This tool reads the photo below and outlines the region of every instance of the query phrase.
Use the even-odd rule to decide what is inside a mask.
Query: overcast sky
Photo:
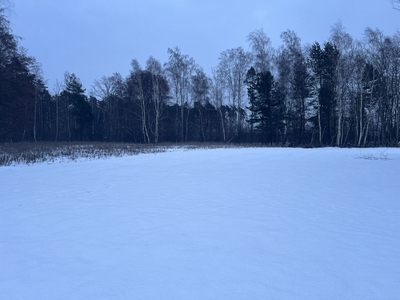
[[[129,73],[131,60],[135,58],[144,66],[147,58],[152,55],[163,63],[168,60],[167,47],[179,46],[183,54],[189,54],[209,74],[218,63],[218,58],[221,52],[227,49],[241,46],[248,51],[246,36],[252,31],[263,28],[271,39],[274,47],[281,46],[280,33],[288,29],[294,30],[302,40],[303,44],[318,42],[322,43],[328,39],[331,26],[340,20],[352,37],[361,38],[366,27],[379,28],[387,35],[393,35],[400,26],[400,11],[394,10],[388,0],[337,0],[333,1],[315,0],[248,0],[244,1],[226,0],[72,0],[65,1],[52,0],[14,0],[14,9],[15,13],[12,17],[12,27],[15,34],[23,38],[22,45],[28,49],[28,53],[36,58],[42,65],[44,76],[48,83],[49,90],[53,91],[55,80],[62,80],[65,71],[76,74],[81,80],[88,92],[95,79],[118,72],[125,76]]]

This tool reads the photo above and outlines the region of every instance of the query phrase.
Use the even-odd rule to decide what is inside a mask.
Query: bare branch
[[[400,11],[400,0],[391,0],[391,2],[394,10],[395,9]]]

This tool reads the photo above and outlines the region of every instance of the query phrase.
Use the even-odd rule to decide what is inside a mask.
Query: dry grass
[[[172,149],[180,148],[185,150],[223,148],[236,147],[248,147],[249,145],[214,144],[208,143],[178,144],[139,144],[117,143],[106,143],[73,142],[69,143],[14,143],[0,144],[0,166],[7,166],[19,164],[30,164],[46,162],[52,163],[58,161],[75,161],[79,159],[102,159],[110,157],[115,157],[130,156],[145,153],[159,153],[168,151]],[[253,147],[258,145],[250,145]]]
[[[364,154],[360,152],[361,153],[355,156],[357,158],[369,160],[390,160],[389,156],[388,155],[387,150],[383,150],[376,153],[368,153]]]

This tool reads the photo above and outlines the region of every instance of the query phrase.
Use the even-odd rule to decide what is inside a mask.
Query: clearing
[[[165,299],[169,300],[242,299],[262,300],[269,299],[400,299],[400,149],[316,149],[248,148],[247,149],[175,150],[164,153],[75,162],[38,163],[30,166],[20,165],[0,168],[0,291],[2,299],[52,300],[57,299]]]

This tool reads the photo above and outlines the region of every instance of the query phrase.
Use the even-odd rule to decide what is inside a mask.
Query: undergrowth
[[[80,143],[12,143],[0,144],[0,166],[7,166],[19,164],[32,164],[45,162],[52,163],[62,161],[76,161],[82,159],[86,160],[99,159],[104,159],[110,157],[116,157],[129,156],[147,153],[159,153],[169,151],[173,149],[179,148],[183,150],[204,149],[232,147],[246,147],[245,145],[211,144],[206,143],[186,144],[139,144],[117,143],[95,143],[84,142]]]

